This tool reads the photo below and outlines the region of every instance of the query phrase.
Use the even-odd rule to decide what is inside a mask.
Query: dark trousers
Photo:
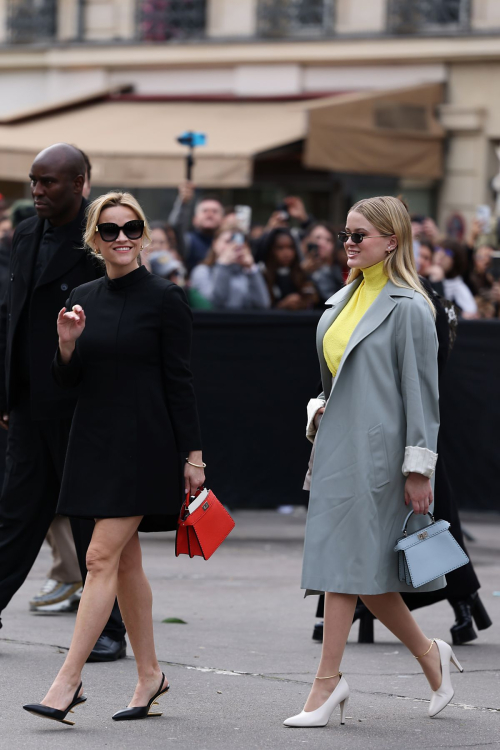
[[[4,480],[0,503],[0,612],[4,609],[24,582],[36,559],[56,511],[68,440],[71,420],[51,420],[35,421],[31,419],[29,401],[26,397],[10,413]],[[83,580],[86,572],[85,557],[92,534],[93,522],[74,519],[72,526]],[[103,634],[118,640],[124,637],[126,631],[116,602]]]

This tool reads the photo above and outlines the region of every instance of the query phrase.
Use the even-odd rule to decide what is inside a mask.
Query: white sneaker
[[[52,612],[68,612],[75,611],[78,607],[82,590],[82,582],[63,583],[52,579],[47,579],[39,593],[29,602],[30,611],[39,613]]]

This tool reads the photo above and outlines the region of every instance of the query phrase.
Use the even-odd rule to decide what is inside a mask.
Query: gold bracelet
[[[190,462],[189,459],[186,458],[186,462],[190,465],[197,468],[203,468],[203,469],[207,467],[207,464],[204,462],[202,462],[202,465],[200,465]]]

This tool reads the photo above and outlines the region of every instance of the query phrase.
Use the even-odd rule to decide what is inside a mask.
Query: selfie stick
[[[177,137],[177,141],[182,145],[188,146],[189,151],[186,157],[186,179],[191,182],[192,176],[192,171],[195,163],[194,154],[194,150],[196,146],[202,146],[206,145],[206,134],[190,131],[186,131],[181,136]]]

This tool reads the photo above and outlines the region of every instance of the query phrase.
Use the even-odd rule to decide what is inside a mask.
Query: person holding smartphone
[[[191,288],[196,290],[211,303],[214,309],[236,310],[241,309],[266,309],[270,307],[271,299],[263,276],[252,255],[248,242],[243,233],[236,229],[226,227],[217,232],[206,260],[193,270],[190,281]]]
[[[302,269],[310,276],[315,285],[319,295],[321,305],[344,286],[344,278],[341,266],[337,261],[336,238],[334,229],[325,222],[316,222],[309,227],[302,241],[302,247],[304,255],[304,259],[301,264]]]

